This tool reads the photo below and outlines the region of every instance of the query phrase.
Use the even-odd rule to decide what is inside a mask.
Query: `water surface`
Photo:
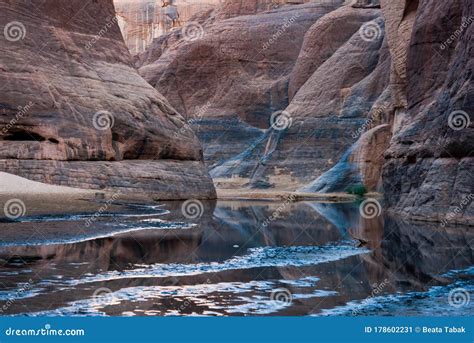
[[[83,200],[79,205],[72,204],[48,211],[38,209],[15,221],[0,219],[0,307],[5,315],[111,315],[115,316],[198,315],[218,316],[239,315],[473,315],[474,308],[470,299],[474,288],[473,247],[473,231],[467,227],[442,227],[436,224],[412,223],[381,215],[373,219],[360,218],[358,203],[327,204],[312,202],[247,202],[225,201],[199,204],[197,215],[186,213],[179,202],[145,204],[120,201],[104,206],[104,202]]]

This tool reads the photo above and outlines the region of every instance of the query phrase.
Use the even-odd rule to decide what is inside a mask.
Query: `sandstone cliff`
[[[471,223],[474,214],[473,201],[473,133],[470,115],[473,111],[472,70],[472,36],[473,6],[467,0],[440,4],[427,1],[382,1],[381,6],[385,23],[385,33],[391,57],[390,80],[384,92],[387,96],[381,110],[372,111],[363,127],[366,131],[337,165],[304,189],[314,191],[343,190],[345,185],[361,180],[369,189],[383,191],[386,208],[401,213],[406,217],[454,223]]]
[[[387,85],[390,66],[388,46],[384,41],[382,15],[380,9],[345,5],[340,1],[316,1],[305,4],[278,5],[274,8],[265,10],[264,1],[247,1],[226,3],[202,23],[202,37],[193,41],[185,41],[178,36],[170,34],[156,41],[147,52],[140,56],[140,73],[167,97],[174,106],[187,116],[204,145],[206,160],[211,169],[211,174],[218,182],[235,183],[236,188],[244,185],[276,187],[294,189],[312,180],[331,167],[356,140],[350,136],[362,125],[372,107]],[[287,130],[268,129],[276,115],[287,108],[292,124]],[[375,37],[364,40],[359,35],[360,25],[377,19]],[[352,53],[353,59],[343,58]]]
[[[187,40],[175,32],[159,38],[138,59],[139,72],[169,99],[171,104],[185,115],[203,143],[205,158],[219,187],[239,187],[295,189],[317,192],[343,191],[352,184],[363,183],[371,190],[383,192],[386,198],[385,207],[422,219],[441,219],[461,206],[461,213],[454,221],[465,222],[472,217],[472,205],[463,201],[472,193],[472,128],[469,115],[472,111],[472,42],[473,5],[467,0],[447,2],[397,0],[393,1],[360,0],[356,1],[313,1],[303,4],[278,3],[273,7],[265,7],[266,1],[244,0],[226,3],[198,21],[201,31],[197,39]]]
[[[112,0],[96,2],[69,1],[63,2],[48,0],[35,5],[28,1],[0,1],[0,23],[3,30],[0,60],[0,170],[38,181],[54,184],[97,189],[118,189],[124,192],[146,193],[156,198],[188,198],[192,197],[213,198],[215,193],[212,183],[202,161],[202,151],[198,140],[180,115],[165,98],[140,77],[133,67],[131,57],[125,46],[116,20]]]
[[[142,76],[167,97],[173,106],[186,115],[205,147],[204,154],[211,168],[237,155],[249,146],[261,140],[269,123],[271,115],[274,111],[284,109],[288,104],[288,81],[306,32],[319,18],[338,7],[314,2],[308,4],[279,6],[272,10],[260,12],[254,15],[236,15],[240,10],[247,14],[250,1],[241,1],[241,7],[230,1],[225,4],[202,23],[202,34],[194,40],[184,40],[176,32],[154,42],[148,51],[140,57],[141,65],[139,70]]]
[[[397,1],[383,1],[381,3],[390,31],[389,45],[394,59],[391,76],[393,104],[396,110],[392,129],[394,137],[385,155],[386,162],[383,171],[384,190],[388,205],[411,216],[472,223],[474,212],[473,200],[474,134],[471,117],[474,112],[474,91],[472,87],[472,78],[474,62],[472,58],[474,28],[471,24],[474,20],[474,4],[468,0],[442,2],[401,0]]]

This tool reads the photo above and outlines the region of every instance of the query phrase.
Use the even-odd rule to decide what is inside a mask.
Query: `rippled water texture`
[[[473,229],[466,227],[442,227],[436,224],[408,223],[385,215],[369,220],[360,217],[357,203],[329,204],[310,202],[289,203],[279,202],[231,202],[203,203],[201,216],[195,219],[184,216],[181,203],[144,204],[117,202],[112,206],[96,201],[81,200],[48,209],[35,209],[34,202],[28,204],[27,216],[15,221],[0,218],[0,311],[8,315],[321,315],[473,315],[474,311],[472,296],[474,288],[473,247]]]

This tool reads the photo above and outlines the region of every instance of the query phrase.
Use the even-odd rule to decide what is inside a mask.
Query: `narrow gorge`
[[[383,1],[303,1],[297,3],[282,1],[245,0],[224,2],[221,6],[195,16],[196,37],[183,37],[184,30],[174,30],[154,40],[147,49],[136,56],[136,65],[141,75],[167,98],[176,109],[185,116],[203,144],[206,162],[217,188],[295,190],[314,192],[344,192],[350,184],[363,183],[369,190],[383,193],[388,207],[407,216],[420,219],[439,220],[472,193],[473,133],[469,115],[473,110],[472,69],[472,30],[473,6],[470,1],[453,1],[445,2],[409,0]],[[473,208],[469,206],[460,222],[472,221]],[[455,120],[460,127],[451,126],[453,115]]]
[[[285,316],[402,317],[403,325],[422,325],[414,319],[468,320],[474,313],[474,194],[473,69],[474,1],[461,0],[0,0],[0,318],[132,316]],[[260,328],[247,342],[258,341],[269,332]],[[113,334],[133,331],[126,320]],[[148,325],[155,341],[163,338],[155,325]],[[311,326],[311,341],[323,341]],[[403,338],[421,338],[416,330]]]

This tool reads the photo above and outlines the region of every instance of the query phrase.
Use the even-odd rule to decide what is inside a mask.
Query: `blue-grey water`
[[[273,202],[230,201],[181,203],[177,202],[145,204],[122,201],[113,202],[81,200],[73,204],[65,204],[48,210],[30,201],[26,215],[16,220],[0,218],[0,312],[4,315],[72,315],[150,316],[181,315],[205,316],[252,315],[310,315],[319,316],[342,315],[473,315],[474,268],[473,245],[474,231],[468,227],[443,227],[434,223],[407,222],[383,213],[371,220],[360,217],[359,203]]]

